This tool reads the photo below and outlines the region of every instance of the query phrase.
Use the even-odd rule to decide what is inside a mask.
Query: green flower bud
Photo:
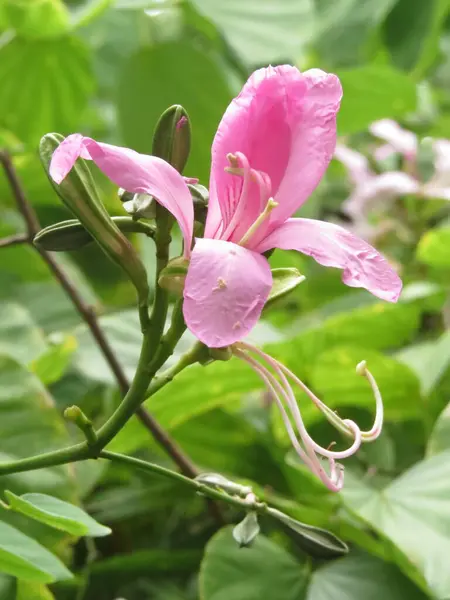
[[[186,277],[188,269],[189,263],[184,257],[178,257],[171,260],[161,272],[158,281],[158,285],[162,288],[177,294],[181,296],[183,292]]]
[[[136,251],[111,218],[99,197],[87,163],[82,159],[78,159],[70,172],[60,184],[56,184],[48,174],[49,167],[53,153],[64,138],[58,134],[52,133],[44,136],[40,143],[40,155],[41,161],[52,185],[59,196],[67,207],[79,220],[84,227],[97,242],[108,256],[126,272],[137,290],[140,307],[147,306],[149,291],[146,270]]]
[[[48,251],[70,251],[77,250],[84,247],[95,240],[78,220],[72,219],[51,225],[41,230],[35,237],[33,241],[38,246]],[[143,233],[152,238],[155,232],[151,225],[142,223],[134,220],[132,218],[119,216],[120,217],[110,217],[121,232],[130,233]]]
[[[188,114],[182,106],[178,105],[173,105],[163,113],[158,122],[154,133],[152,154],[164,159],[182,173],[189,157],[191,141],[191,128]]]

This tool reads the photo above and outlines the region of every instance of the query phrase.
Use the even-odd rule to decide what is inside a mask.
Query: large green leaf
[[[337,73],[342,83],[344,94],[338,118],[338,133],[347,134],[367,129],[368,125],[373,121],[384,118],[396,118],[414,110],[416,106],[416,89],[414,81],[403,73],[387,66],[370,65],[352,69],[338,71]]]
[[[56,556],[55,556],[37,542],[16,529],[0,521],[0,572],[6,573],[24,579],[41,583],[50,583],[55,581],[67,579],[72,577],[72,575]]]
[[[427,450],[427,454],[431,456],[450,449],[450,405],[449,403],[439,416],[435,423],[428,441]]]
[[[333,66],[353,66],[363,61],[369,36],[382,21],[397,0],[316,0],[318,12],[318,24],[314,41],[314,45],[318,50],[320,56]]]
[[[221,0],[191,0],[192,4],[204,15],[213,22],[245,63],[256,65],[290,59],[291,61],[298,57],[302,48],[312,35],[314,24],[314,4],[312,0],[259,0],[229,0],[225,3]]]
[[[48,495],[36,493],[30,493],[19,496],[7,490],[5,494],[11,509],[52,527],[65,531],[75,536],[103,537],[110,534],[111,530],[97,522],[79,507]]]
[[[447,567],[447,558],[450,552],[450,513],[448,501],[450,494],[450,452],[444,452],[420,462],[382,489],[371,487],[369,478],[364,482],[348,473],[347,481],[342,496],[345,504],[378,531],[387,537],[407,556],[411,563],[411,568],[417,568],[435,597],[439,600],[447,599],[450,595],[450,573]]]
[[[362,555],[354,554],[325,565],[314,572],[307,592],[306,600],[361,600],[362,597],[366,600],[404,600],[426,600],[427,596],[422,591],[416,587],[394,566],[369,555]]]
[[[67,445],[70,441],[62,418],[55,407],[51,396],[35,376],[9,357],[0,354],[0,461],[26,457]],[[69,470],[65,467],[56,467],[37,471],[2,477],[0,487],[7,486],[19,491],[40,491],[58,494],[63,497],[70,497],[73,490]]]
[[[93,85],[89,59],[83,44],[78,39],[70,37],[62,37],[52,40],[27,40],[16,37],[0,48],[0,84],[2,91],[0,98],[0,123],[25,141],[35,144],[44,133],[55,130],[69,133],[79,128],[80,119],[89,98]]]
[[[437,385],[448,369],[450,365],[450,332],[444,332],[437,340],[430,342],[422,342],[406,348],[397,353],[396,358],[410,367],[418,377],[421,383],[421,387],[423,395],[429,395]]]
[[[209,178],[210,148],[214,134],[231,95],[228,85],[218,62],[213,56],[202,51],[189,42],[176,42],[157,45],[143,49],[132,56],[124,66],[118,87],[118,116],[123,138],[126,144],[136,150],[147,154],[151,153],[153,131],[160,116],[167,107],[174,104],[182,104],[189,113],[193,130],[193,142],[191,154],[186,170],[186,174],[201,178],[203,183],[207,183]]]
[[[449,0],[429,0],[425,3],[421,0],[397,0],[396,4],[386,20],[384,27],[384,40],[395,64],[402,69],[409,70],[415,67],[418,74],[423,72],[434,60],[438,51],[440,33],[450,9]]]
[[[301,600],[306,586],[308,568],[298,562],[284,550],[262,535],[257,538],[250,548],[240,548],[232,536],[232,527],[226,527],[218,532],[207,545],[200,573],[200,600],[258,600],[262,598],[279,598],[285,600]]]
[[[0,315],[0,353],[9,355],[13,358],[25,364],[36,358],[48,348],[44,337],[41,331],[36,326],[30,314],[22,305],[9,303],[3,303]]]
[[[431,267],[442,269],[450,269],[450,254],[448,250],[450,245],[450,227],[441,227],[434,229],[428,230],[422,237],[417,247],[417,257],[419,261]]]

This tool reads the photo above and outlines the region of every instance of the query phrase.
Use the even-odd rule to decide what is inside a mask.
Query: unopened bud
[[[78,219],[73,219],[54,224],[47,227],[38,232],[33,241],[35,245],[40,247],[48,251],[73,251],[84,247],[95,240]],[[137,222],[130,217],[119,217],[111,217],[113,221],[120,231],[126,233],[143,233],[150,237],[154,236],[155,233],[153,225]]]
[[[153,140],[153,155],[157,156],[164,159],[182,173],[189,157],[191,141],[191,131],[189,117],[187,113],[183,107],[179,105],[173,105],[166,110],[160,118],[155,129]]]
[[[366,375],[367,365],[366,361],[364,360],[357,365],[356,369],[356,373],[361,376],[365,376]]]
[[[249,486],[243,485],[229,480],[220,474],[216,473],[202,473],[196,477],[196,481],[203,483],[212,487],[217,487],[229,493],[238,495],[245,498],[252,492],[252,488]]]
[[[231,347],[227,346],[226,347],[218,348],[210,348],[209,351],[211,357],[215,360],[223,361],[227,361],[231,359],[233,355]]]
[[[123,207],[128,214],[132,215],[134,219],[144,218],[147,219],[154,219],[156,216],[156,201],[152,196],[144,193],[133,194],[119,188],[119,196],[123,203]]]
[[[64,417],[69,421],[73,423],[82,431],[86,438],[88,445],[94,445],[97,441],[97,436],[92,423],[79,407],[74,405],[65,409],[64,413]]]
[[[79,220],[84,227],[97,242],[108,256],[122,267],[133,283],[138,293],[140,307],[147,306],[149,291],[146,270],[136,251],[111,218],[99,197],[89,168],[85,160],[79,158],[70,172],[60,184],[56,184],[49,175],[49,167],[53,154],[64,138],[59,134],[52,133],[44,136],[40,143],[40,155],[41,161],[52,185],[59,196],[67,207]]]
[[[189,265],[189,261],[183,257],[178,257],[171,260],[161,272],[158,281],[158,285],[162,288],[180,295],[182,294]]]

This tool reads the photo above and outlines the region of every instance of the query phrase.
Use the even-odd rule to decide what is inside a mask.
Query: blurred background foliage
[[[148,402],[148,408],[202,470],[218,472],[253,486],[261,496],[299,520],[330,529],[352,546],[348,557],[328,562],[311,560],[288,535],[263,522],[263,533],[251,549],[238,549],[227,526],[220,530],[201,498],[170,482],[95,461],[1,478],[0,487],[18,492],[43,492],[74,502],[114,530],[111,536],[94,540],[63,533],[3,510],[1,518],[55,553],[77,576],[66,582],[57,571],[46,578],[0,576],[0,600],[260,600],[355,600],[450,599],[450,382],[449,287],[450,265],[450,213],[447,201],[400,198],[388,205],[382,218],[393,220],[395,227],[376,244],[398,266],[406,286],[399,304],[389,305],[341,283],[340,275],[296,254],[273,254],[273,267],[295,266],[308,277],[298,289],[269,309],[251,337],[288,365],[340,414],[370,423],[374,402],[365,382],[354,374],[355,364],[366,358],[384,396],[387,420],[383,436],[346,464],[346,486],[340,495],[329,494],[291,455],[286,433],[256,377],[238,360],[190,368]],[[70,217],[47,182],[36,152],[40,137],[49,131],[78,132],[149,154],[155,121],[169,104],[182,103],[192,119],[194,147],[185,173],[208,185],[210,143],[225,108],[254,67],[285,62],[337,72],[343,83],[344,95],[337,133],[363,150],[373,142],[366,130],[374,120],[392,117],[421,136],[450,137],[450,0],[226,0],[0,0],[0,144],[11,153],[29,198],[44,226]],[[38,255],[28,246],[1,249],[0,290],[0,458],[19,457],[65,445],[79,435],[63,422],[62,409],[76,402],[97,423],[102,423],[120,399],[115,382],[84,325]],[[132,288],[96,247],[56,256],[86,300],[101,315],[100,320],[130,378],[133,374],[141,341]],[[340,205],[352,190],[341,165],[333,161],[323,182],[299,214],[314,218],[341,219]],[[132,419],[110,448],[171,465],[139,422]],[[25,231],[5,178],[0,179],[0,236]],[[329,442],[330,431],[303,396],[298,399],[317,439]],[[116,190],[98,174],[105,203],[113,214],[122,214]],[[135,240],[153,279],[152,242]],[[10,529],[0,532],[0,557],[9,541]],[[229,524],[240,516],[224,509]]]

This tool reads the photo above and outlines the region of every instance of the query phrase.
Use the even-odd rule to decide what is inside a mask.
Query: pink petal
[[[369,131],[375,136],[387,142],[398,152],[410,159],[415,157],[417,152],[417,138],[415,134],[400,127],[397,122],[390,119],[382,119],[371,124]]]
[[[281,226],[260,243],[256,251],[263,252],[273,248],[297,250],[312,257],[321,265],[343,269],[343,282],[350,287],[363,287],[379,298],[392,302],[396,302],[401,291],[402,283],[399,277],[383,256],[363,240],[353,235],[338,225],[310,219],[290,219]]]
[[[243,185],[242,179],[225,171],[228,166],[227,154],[239,152],[246,156],[250,164],[251,168],[268,174],[272,183],[272,193],[276,192],[284,175],[289,160],[292,140],[292,132],[301,119],[302,103],[307,87],[307,80],[295,67],[284,65],[277,67],[270,67],[257,70],[251,76],[239,94],[228,107],[219,125],[212,147],[212,162],[210,188],[210,199],[211,213],[208,217],[205,232],[206,237],[217,237],[225,230],[234,214],[239,201]],[[252,181],[245,200],[245,209],[238,231],[228,239],[238,241],[260,213],[260,196],[258,186]],[[216,203],[220,208],[222,226],[217,220]]]
[[[279,188],[274,195],[275,200],[279,203],[279,207],[273,211],[270,221],[272,226],[281,224],[297,210],[308,198],[320,182],[334,154],[336,142],[336,119],[342,96],[342,88],[338,77],[324,72],[318,69],[312,69],[302,74],[307,86],[307,93],[301,104],[301,119],[297,122],[292,134],[292,143],[288,165]]]
[[[92,159],[102,172],[118,186],[129,192],[138,193],[144,193],[154,196],[160,204],[170,211],[178,222],[184,237],[185,245],[185,255],[189,257],[193,231],[193,204],[190,192],[182,176],[167,162],[157,157],[140,154],[130,149],[99,143],[90,138],[83,137],[78,134],[74,134],[65,139],[56,150],[53,156],[50,167],[50,174],[57,183],[61,182],[70,170],[79,156]]]
[[[341,144],[338,144],[335,149],[334,158],[341,162],[347,170],[350,179],[353,184],[356,185],[363,183],[372,177],[373,174],[369,166],[369,163],[366,157],[362,154]]]
[[[272,277],[268,262],[263,256],[230,242],[203,238],[196,241],[186,279],[184,291],[184,315],[187,326],[198,339],[209,347],[222,347],[232,344],[241,339],[254,327],[258,320],[271,289]]]

